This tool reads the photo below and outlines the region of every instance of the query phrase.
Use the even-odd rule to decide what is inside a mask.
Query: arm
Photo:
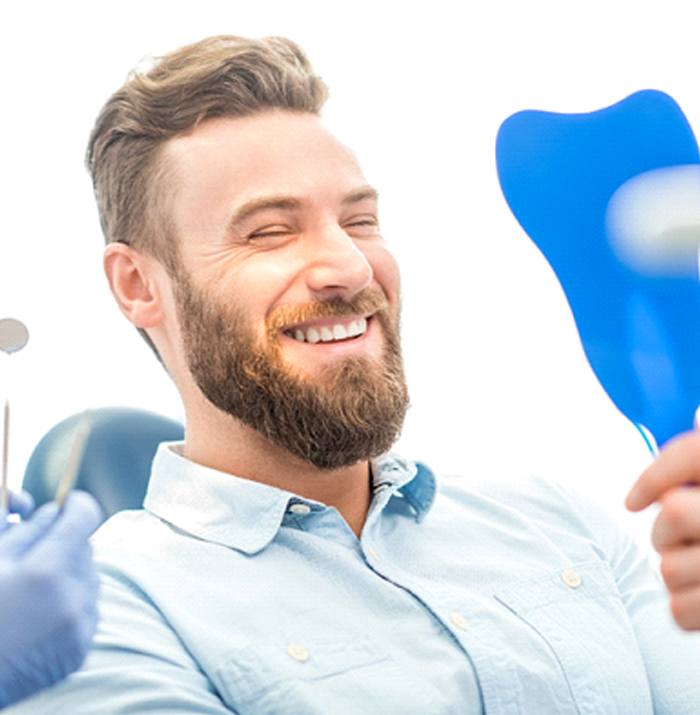
[[[100,622],[92,649],[83,668],[59,685],[27,701],[12,711],[12,715],[90,715],[101,712],[117,715],[138,713],[152,715],[229,715],[232,711],[219,699],[207,677],[203,674],[178,637],[149,598],[119,574],[106,569],[101,575]]]

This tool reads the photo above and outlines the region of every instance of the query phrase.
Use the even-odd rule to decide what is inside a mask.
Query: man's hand
[[[662,507],[652,530],[652,543],[661,556],[661,573],[671,596],[671,612],[680,627],[687,630],[700,630],[700,485],[700,433],[693,431],[681,435],[670,441],[653,462],[642,474],[628,495],[625,504],[632,511],[642,510],[655,501]]]
[[[94,632],[97,618],[96,602],[98,589],[98,580],[92,562],[88,538],[100,522],[100,510],[93,498],[82,492],[71,493],[62,511],[52,502],[36,510],[29,520],[8,527],[2,514],[3,527],[0,531],[0,708],[21,699],[55,683],[80,666],[86,654]],[[20,508],[19,503],[11,504],[11,508]]]

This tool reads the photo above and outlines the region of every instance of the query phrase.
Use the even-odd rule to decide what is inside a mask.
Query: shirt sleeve
[[[700,712],[700,676],[697,671],[700,660],[700,632],[688,632],[678,626],[671,615],[668,591],[650,558],[651,550],[643,550],[631,535],[621,528],[614,516],[597,503],[564,487],[560,487],[601,549],[612,570],[635,633],[648,676],[655,715],[693,715]]]
[[[224,704],[177,636],[145,594],[116,575],[102,574],[100,608],[101,619],[92,649],[83,667],[60,684],[3,711],[3,715],[93,715],[97,712],[117,715],[137,713],[147,715],[230,715],[233,711]]]

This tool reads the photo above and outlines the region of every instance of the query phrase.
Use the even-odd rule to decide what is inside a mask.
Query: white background
[[[141,60],[211,34],[286,35],[300,43],[332,90],[325,114],[329,126],[357,152],[370,181],[380,189],[384,233],[402,265],[404,288],[404,347],[413,403],[399,447],[406,455],[452,473],[520,479],[529,474],[545,475],[597,496],[624,519],[641,540],[647,540],[651,514],[626,516],[621,504],[625,492],[650,459],[643,441],[602,391],[585,360],[566,301],[553,273],[512,217],[500,193],[495,170],[494,141],[500,123],[511,113],[528,108],[567,112],[596,110],[643,88],[661,88],[676,98],[694,126],[700,128],[700,83],[696,25],[691,3],[597,2],[403,2],[210,2],[15,3],[5,5],[0,22],[1,109],[0,316],[24,319],[32,335],[28,348],[1,363],[2,393],[12,396],[13,426],[10,459],[13,485],[17,485],[33,445],[53,423],[88,406],[133,405],[181,418],[178,393],[139,337],[114,306],[101,269],[102,239],[82,156],[89,132],[101,105]]]

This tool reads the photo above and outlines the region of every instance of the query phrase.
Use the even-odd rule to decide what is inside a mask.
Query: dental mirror
[[[0,349],[8,354],[20,351],[28,343],[29,335],[27,328],[21,321],[11,318],[0,319]]]
[[[16,319],[10,318],[0,319],[0,350],[9,355],[18,351],[25,347],[29,338],[29,333],[24,323]],[[9,431],[10,414],[9,399],[7,399],[4,406],[3,423],[3,437],[2,470],[0,477],[0,510],[7,512],[9,504],[8,471]]]

